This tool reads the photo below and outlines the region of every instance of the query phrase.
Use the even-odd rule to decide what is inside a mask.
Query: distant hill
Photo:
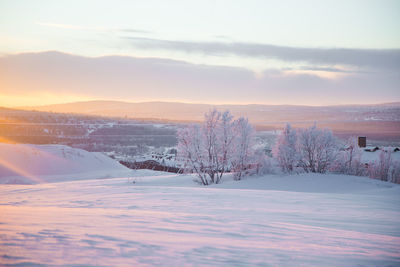
[[[88,101],[84,102],[80,102],[42,106],[26,107],[22,109],[53,112],[72,113],[77,113],[106,116],[134,118],[148,118],[166,120],[173,120],[196,121],[202,120],[204,112],[214,107],[220,110],[229,110],[236,116],[247,116],[253,123],[260,124],[266,124],[287,122],[298,123],[310,122],[367,121],[400,121],[400,102],[374,105],[354,105],[332,106],[306,106],[284,105],[222,105],[194,104],[170,102],[153,102],[133,103],[117,101]]]
[[[357,105],[316,107],[304,106],[232,105],[217,105],[158,102],[133,103],[114,101],[91,101],[56,105],[33,107],[27,107],[23,110],[0,108],[0,142],[2,136],[19,142],[32,143],[59,143],[61,138],[64,144],[75,143],[81,139],[88,145],[96,143],[97,137],[100,137],[94,129],[105,127],[112,128],[115,135],[128,130],[134,132],[116,140],[122,145],[126,145],[125,141],[130,142],[131,134],[136,132],[141,127],[143,122],[152,134],[146,135],[147,145],[156,145],[160,140],[164,144],[170,144],[174,142],[173,125],[177,124],[202,120],[204,112],[214,107],[223,110],[229,109],[236,116],[244,116],[248,117],[257,130],[280,130],[288,121],[296,128],[308,127],[316,122],[318,126],[332,129],[335,135],[345,138],[352,136],[366,136],[368,140],[382,141],[387,145],[400,144],[400,103],[388,103],[376,105]],[[154,139],[154,132],[163,136],[169,135],[168,139]],[[160,123],[172,126],[172,128],[161,128],[156,125]],[[91,143],[83,139],[84,135],[91,138]]]

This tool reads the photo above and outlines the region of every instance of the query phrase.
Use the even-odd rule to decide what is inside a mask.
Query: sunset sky
[[[102,99],[132,101],[173,101],[198,103],[335,105],[392,102],[400,101],[400,1],[217,1],[71,1],[25,1],[1,0],[0,5],[0,106],[15,106],[38,105]]]

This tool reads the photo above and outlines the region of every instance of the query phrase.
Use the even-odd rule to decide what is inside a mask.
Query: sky
[[[125,1],[121,0],[107,1],[102,0],[90,1],[58,1],[0,0],[0,106],[15,106],[38,105],[104,99],[138,102],[147,101],[174,101],[194,103],[237,104],[289,104],[312,105],[363,104],[400,101],[400,11],[400,1],[350,1],[218,1]]]

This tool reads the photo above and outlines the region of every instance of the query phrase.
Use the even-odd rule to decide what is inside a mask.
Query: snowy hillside
[[[119,177],[127,177],[131,175],[132,171],[110,158],[101,153],[90,152],[61,145],[36,145],[14,144],[8,144],[0,143],[0,184],[30,184],[48,182],[54,182],[86,179]]]
[[[205,187],[193,183],[190,175],[168,175],[135,177],[135,183],[125,178],[77,181],[34,185],[0,185],[0,265],[27,266],[230,266],[398,266],[400,262],[400,185],[388,183],[367,178],[338,175],[315,175],[267,176],[247,179],[239,182],[226,180],[222,184]]]

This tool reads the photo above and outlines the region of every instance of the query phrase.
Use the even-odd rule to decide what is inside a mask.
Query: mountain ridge
[[[230,104],[219,105],[194,103],[154,101],[150,102],[135,102],[99,100],[94,100],[41,106],[19,107],[19,109],[51,112],[70,113],[92,115],[97,115],[109,117],[140,118],[150,118],[166,120],[198,121],[203,119],[203,114],[210,109],[215,108],[222,110],[230,110],[234,116],[244,116],[249,118],[254,123],[261,124],[279,122],[312,122],[335,121],[400,121],[400,102],[364,105],[311,106],[301,105],[271,105],[249,104],[244,105]]]
[[[195,105],[218,106],[256,106],[279,107],[345,107],[349,106],[353,107],[356,106],[360,107],[365,106],[400,106],[400,102],[392,102],[361,104],[348,104],[326,105],[304,105],[282,104],[260,104],[256,103],[238,104],[222,104],[200,103],[195,103],[175,101],[146,101],[134,102],[118,100],[105,100],[101,99],[99,100],[95,100],[79,101],[62,103],[45,105],[21,106],[11,107],[17,109],[28,109],[45,108],[49,107],[66,105],[77,104],[100,103],[130,104],[168,104]]]

